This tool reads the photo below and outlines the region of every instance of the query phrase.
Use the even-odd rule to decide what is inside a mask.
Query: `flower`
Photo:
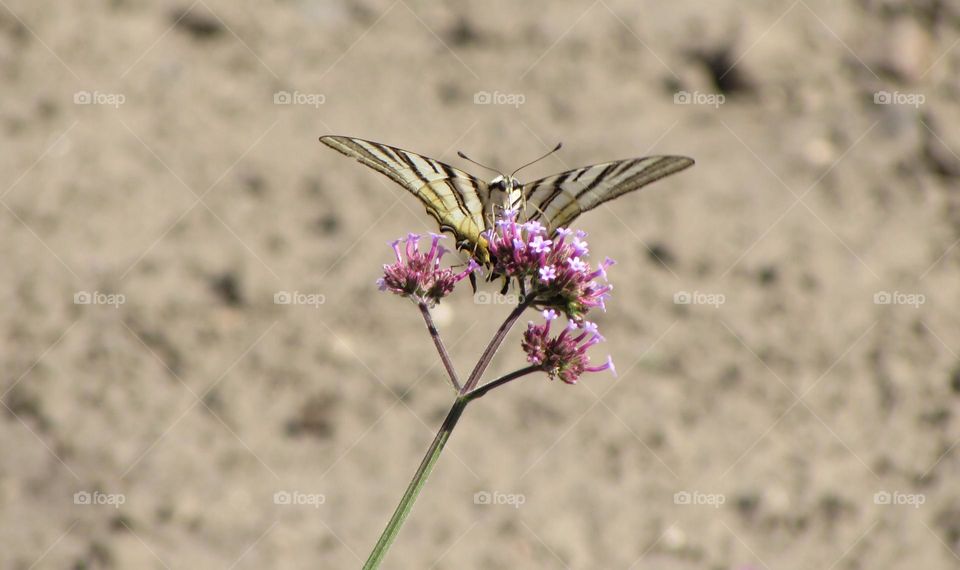
[[[547,309],[541,312],[546,322],[542,325],[536,325],[532,322],[528,323],[528,328],[523,337],[522,346],[527,355],[527,360],[548,374],[551,379],[560,378],[564,383],[575,384],[584,372],[597,372],[609,369],[616,377],[616,371],[610,355],[604,364],[597,366],[590,366],[590,358],[586,353],[589,348],[605,339],[599,334],[596,324],[586,321],[580,324],[572,320],[557,337],[550,337],[551,322],[557,318],[557,313],[552,309]]]
[[[380,290],[391,292],[404,297],[409,297],[416,302],[425,302],[433,307],[442,298],[451,293],[457,283],[480,267],[472,258],[469,262],[467,268],[456,274],[452,268],[440,268],[442,256],[449,251],[438,242],[446,236],[431,233],[431,245],[429,251],[425,253],[419,250],[420,235],[412,233],[404,240],[399,239],[390,243],[396,255],[396,261],[392,264],[384,264],[384,276],[377,281]]]
[[[581,272],[585,271],[589,266],[579,258],[581,257],[574,257],[572,258],[567,258],[566,262],[574,271]]]
[[[572,244],[576,256],[586,256],[589,252],[589,247],[587,242],[581,238],[586,236],[586,234],[582,232],[582,237],[578,231],[578,235],[573,239]]]
[[[494,227],[483,234],[489,245],[494,275],[517,280],[525,292],[529,284],[529,297],[536,308],[553,308],[564,313],[571,320],[581,322],[592,307],[602,308],[613,287],[607,283],[607,269],[615,263],[608,257],[593,270],[588,261],[589,249],[585,232],[559,228],[550,236],[546,227],[536,221],[517,223],[518,211],[506,209],[496,222]]]
[[[530,243],[530,247],[534,253],[545,253],[549,252],[552,240],[544,240],[542,236],[536,235]]]
[[[549,265],[539,268],[538,274],[540,281],[544,283],[548,283],[556,278],[557,271],[555,267],[551,265]]]

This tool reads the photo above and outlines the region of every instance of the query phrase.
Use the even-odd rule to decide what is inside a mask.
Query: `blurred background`
[[[697,166],[581,217],[595,257],[615,257],[610,312],[595,315],[608,340],[593,357],[613,356],[621,375],[595,374],[573,387],[535,375],[492,393],[468,409],[384,567],[408,569],[567,568],[571,569],[956,568],[960,554],[960,319],[960,157],[960,7],[956,2],[883,0],[674,3],[614,0],[539,2],[318,1],[122,0],[57,3],[0,1],[0,221],[6,278],[0,281],[3,370],[0,416],[0,566],[13,569],[206,568],[358,568],[380,534],[453,398],[416,308],[375,288],[389,239],[434,228],[419,204],[394,183],[318,143],[324,133],[358,136],[421,152],[487,178],[455,151],[509,170],[563,141],[563,150],[522,173],[523,181],[594,162],[653,154],[688,154]],[[437,321],[463,375],[510,307],[479,303],[464,285],[437,310]],[[517,329],[505,344],[488,377],[523,365]]]

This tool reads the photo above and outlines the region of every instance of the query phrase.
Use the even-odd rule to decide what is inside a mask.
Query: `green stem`
[[[451,382],[455,391],[459,393],[461,388],[457,374],[447,351],[434,322],[428,306],[424,301],[419,301],[418,305],[430,335],[434,342],[437,350],[446,369]]]
[[[458,397],[452,406],[406,490],[400,502],[365,564],[362,570],[374,570],[379,568],[389,548],[395,539],[419,494],[426,482],[444,447],[466,406],[470,400],[464,397]]]
[[[524,310],[533,303],[535,297],[531,295],[515,308],[500,327],[488,345],[466,383],[460,386],[454,369],[426,306],[420,303],[420,309],[455,388],[459,388],[459,394],[407,488],[396,509],[365,564],[362,570],[377,570],[381,564],[433,469],[445,445],[468,403],[474,399],[482,396],[494,388],[539,369],[533,366],[517,371],[480,388],[475,388],[507,334]]]
[[[533,303],[534,296],[530,295],[521,302],[509,315],[499,328],[481,356],[475,367],[460,391],[461,395],[471,392],[477,385],[486,369],[508,333],[522,313]]]
[[[490,391],[509,382],[535,372],[543,370],[543,366],[535,364],[515,371],[500,378],[473,390],[464,396],[470,401],[481,397]]]

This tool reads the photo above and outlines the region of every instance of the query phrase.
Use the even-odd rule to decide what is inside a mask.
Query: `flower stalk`
[[[468,404],[474,400],[483,396],[490,391],[507,383],[542,369],[540,365],[531,365],[508,374],[457,398],[454,402],[407,488],[396,509],[365,564],[362,570],[373,570],[378,568],[395,539],[432,471],[453,431]]]
[[[532,303],[534,297],[530,296],[517,305],[504,322],[500,326],[481,356],[466,383],[461,390],[461,394],[468,393],[474,389],[479,382],[483,374],[486,370],[503,341],[521,315]]]
[[[420,301],[418,305],[430,335],[433,340],[437,350],[446,369],[449,377],[454,389],[458,394],[461,390],[461,387],[458,376],[437,328],[434,323],[433,319],[428,306],[424,301]]]
[[[425,484],[453,430],[470,400],[461,396],[456,399],[453,404],[407,488],[396,509],[363,567],[363,570],[373,570],[379,568],[389,548],[395,539],[419,494]]]

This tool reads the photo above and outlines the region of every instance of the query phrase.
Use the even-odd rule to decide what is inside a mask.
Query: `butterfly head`
[[[518,180],[512,176],[499,175],[490,182],[489,186],[491,190],[500,192],[509,193],[522,186]]]

